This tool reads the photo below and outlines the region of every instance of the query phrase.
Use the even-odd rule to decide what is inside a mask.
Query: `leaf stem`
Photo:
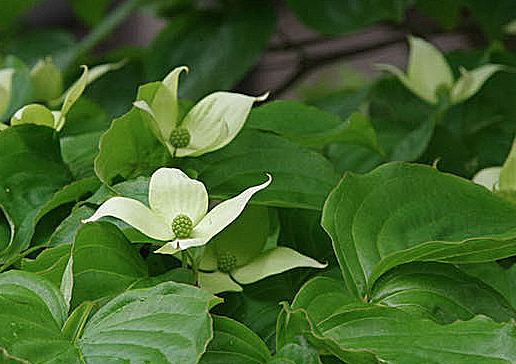
[[[94,28],[86,37],[76,44],[77,45],[54,61],[64,68],[62,69],[66,69],[70,66],[82,55],[90,51],[100,42],[104,39],[136,10],[142,0],[127,0],[114,10],[101,21],[99,25]]]

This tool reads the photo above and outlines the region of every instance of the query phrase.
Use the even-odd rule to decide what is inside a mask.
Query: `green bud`
[[[63,92],[63,78],[62,73],[59,68],[53,64],[51,58],[47,58],[44,60],[40,60],[32,69],[30,73],[34,94],[36,101],[48,102],[60,97]]]
[[[170,139],[171,145],[175,147],[176,148],[183,148],[189,145],[190,141],[190,134],[187,129],[183,128],[179,127],[181,128],[176,128],[171,132]]]
[[[177,238],[185,238],[189,237],[193,229],[193,225],[192,221],[187,215],[181,214],[175,217],[172,223],[172,231]]]
[[[223,253],[218,256],[217,263],[217,269],[222,272],[227,273],[229,272],[236,267],[237,263],[237,259],[236,256],[230,253]]]

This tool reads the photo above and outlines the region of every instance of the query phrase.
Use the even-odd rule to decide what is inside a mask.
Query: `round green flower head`
[[[186,128],[179,127],[172,130],[170,137],[170,144],[176,148],[184,148],[188,146],[190,142],[191,137],[190,134]]]
[[[229,253],[219,254],[217,261],[217,269],[222,272],[227,273],[236,267],[237,261],[237,259],[235,255]]]
[[[178,239],[179,238],[185,238],[189,237],[193,229],[193,222],[187,215],[181,214],[175,217],[172,223],[172,231]]]

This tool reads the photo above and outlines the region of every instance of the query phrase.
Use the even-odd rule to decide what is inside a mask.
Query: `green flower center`
[[[172,231],[176,237],[177,238],[185,238],[189,237],[191,233],[193,228],[193,224],[191,219],[186,215],[182,214],[176,216],[172,222]]]
[[[178,127],[180,128],[176,128],[171,132],[170,139],[171,144],[176,148],[183,148],[189,145],[191,137],[190,134],[186,128]]]
[[[237,260],[236,256],[229,253],[219,254],[217,261],[217,269],[222,272],[227,273],[236,267],[237,261]]]

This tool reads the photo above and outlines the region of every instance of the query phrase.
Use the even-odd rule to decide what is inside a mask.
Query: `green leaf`
[[[64,324],[61,330],[62,334],[70,340],[74,342],[80,337],[85,324],[92,313],[95,307],[95,303],[88,301],[86,301],[76,308],[70,315]]]
[[[200,361],[200,364],[220,363],[249,364],[256,363],[256,364],[268,362],[271,356],[267,347],[263,341],[252,331],[244,325],[228,317],[213,315],[213,321],[214,337],[210,342]]]
[[[158,35],[151,47],[146,64],[147,79],[152,81],[161,80],[174,67],[185,65],[189,67],[192,72],[180,82],[180,94],[193,100],[197,100],[209,93],[218,90],[225,90],[232,89],[243,77],[248,70],[256,61],[272,35],[275,23],[272,8],[269,2],[260,0],[249,2],[237,2],[219,12],[197,12],[196,15],[180,18],[173,22]]]
[[[91,303],[86,303],[73,313],[65,323],[66,305],[58,289],[45,280],[30,273],[17,271],[11,271],[0,275],[0,359],[8,358],[10,363],[50,364],[54,363],[87,364],[100,364],[122,362],[165,364],[194,363],[199,360],[213,334],[212,321],[208,311],[221,300],[195,287],[171,282],[167,282],[151,288],[135,290],[121,294],[109,302],[88,319],[92,307]]]
[[[66,244],[53,248],[49,248],[40,253],[35,259],[28,259],[26,258],[22,260],[22,270],[35,273],[40,276],[53,283],[55,287],[59,288],[61,284],[63,275],[67,266],[71,253],[71,244]]]
[[[290,8],[299,18],[306,25],[328,35],[339,34],[355,31],[368,27],[380,21],[389,20],[393,20],[399,22],[403,20],[404,11],[412,5],[413,0],[370,0],[357,2],[350,0],[329,0],[321,4],[316,0],[288,0],[287,2]]]
[[[221,150],[210,153],[197,158],[182,158],[181,163],[182,169],[192,169],[198,171],[198,177],[206,186],[211,198],[227,199],[250,185],[256,185],[263,181],[265,173],[271,174],[273,179],[272,184],[253,198],[254,202],[273,206],[305,208],[317,210],[321,208],[324,200],[329,191],[337,182],[337,177],[330,163],[318,153],[297,145],[281,137],[258,131],[244,129],[230,144]]]
[[[38,213],[59,189],[70,183],[70,176],[60,156],[58,140],[54,131],[50,128],[32,125],[21,125],[11,127],[0,132],[0,149],[3,153],[0,157],[0,205],[11,225],[11,237],[7,247],[0,254],[0,260],[4,260],[28,248],[38,217]]]
[[[514,263],[511,267],[505,268],[500,264],[496,262],[486,262],[488,263],[464,264],[459,265],[459,269],[467,273],[467,274],[480,280],[494,289],[500,294],[502,295],[511,303],[512,307],[516,307],[516,266]]]
[[[516,340],[513,333],[516,328],[514,321],[503,323],[497,323],[485,317],[476,317],[469,321],[457,321],[448,325],[441,325],[429,320],[419,320],[408,314],[393,308],[374,306],[342,311],[318,322],[310,320],[303,308],[293,309],[284,304],[284,310],[280,316],[278,326],[292,337],[301,333],[311,342],[318,346],[320,350],[327,350],[349,364],[386,362],[396,364],[430,363],[453,364],[478,364],[483,363],[510,364],[516,360],[515,348]]]
[[[479,280],[463,273],[452,265],[446,264],[426,262],[426,263],[419,262],[402,265],[391,270],[378,279],[373,288],[370,298],[371,302],[382,304],[398,308],[415,316],[424,319],[430,319],[442,324],[447,324],[457,320],[467,321],[477,315],[483,314],[498,322],[507,321],[516,317],[516,310],[502,295],[486,284]]]
[[[381,275],[395,266],[413,261],[470,262],[485,262],[510,256],[516,253],[514,221],[516,217],[516,206],[498,197],[484,188],[471,182],[452,175],[442,173],[428,166],[399,163],[391,163],[382,166],[363,176],[348,174],[328,197],[323,210],[322,225],[332,238],[336,255],[349,288],[353,294],[363,297]]]
[[[113,120],[112,124],[108,131],[101,136],[100,143],[100,151],[95,160],[95,171],[100,180],[108,185],[119,179],[130,179],[142,174],[150,175],[153,171],[167,163],[171,157],[169,151],[156,138],[143,119],[139,110],[133,107],[130,112],[117,119]]]
[[[278,100],[263,105],[252,110],[247,120],[246,127],[251,128],[272,131],[302,145],[311,146],[322,145],[334,142],[347,142],[365,146],[379,153],[383,153],[377,142],[375,133],[366,117],[358,113],[353,114],[345,121],[334,115],[310,106],[298,102],[286,100]]]
[[[73,263],[74,283],[71,307],[75,307],[86,300],[93,301],[108,296],[112,296],[122,292],[139,279],[147,277],[148,273],[146,264],[138,252],[126,238],[120,230],[110,223],[103,222],[87,223],[77,232],[73,249],[74,265]]]
[[[305,338],[298,336],[282,347],[274,356],[267,364],[322,364],[321,359],[320,361],[318,350],[307,342]]]
[[[122,294],[103,306],[87,323],[82,336],[77,344],[88,364],[103,364],[109,360],[116,361],[130,360],[157,364],[196,363],[212,336],[212,320],[207,311],[221,300],[195,287],[171,282],[167,282],[152,288],[133,290]]]
[[[61,328],[65,322],[67,311],[66,305],[58,289],[46,280],[31,273],[12,270],[0,275],[0,347],[3,351],[5,356],[19,358],[21,363],[44,364],[55,362],[64,362],[72,364],[77,364],[81,363],[78,350],[61,332]]]
[[[376,132],[380,144],[391,160],[417,160],[427,148],[433,134],[435,126],[434,118],[435,108],[422,100],[406,89],[401,82],[393,78],[384,78],[375,83],[371,89],[369,111],[369,116]]]
[[[99,152],[99,141],[101,136],[110,126],[111,120],[105,111],[95,104],[81,97],[71,108],[66,118],[66,122],[60,133],[60,141],[63,159],[70,169],[76,179],[94,176],[94,160]]]

